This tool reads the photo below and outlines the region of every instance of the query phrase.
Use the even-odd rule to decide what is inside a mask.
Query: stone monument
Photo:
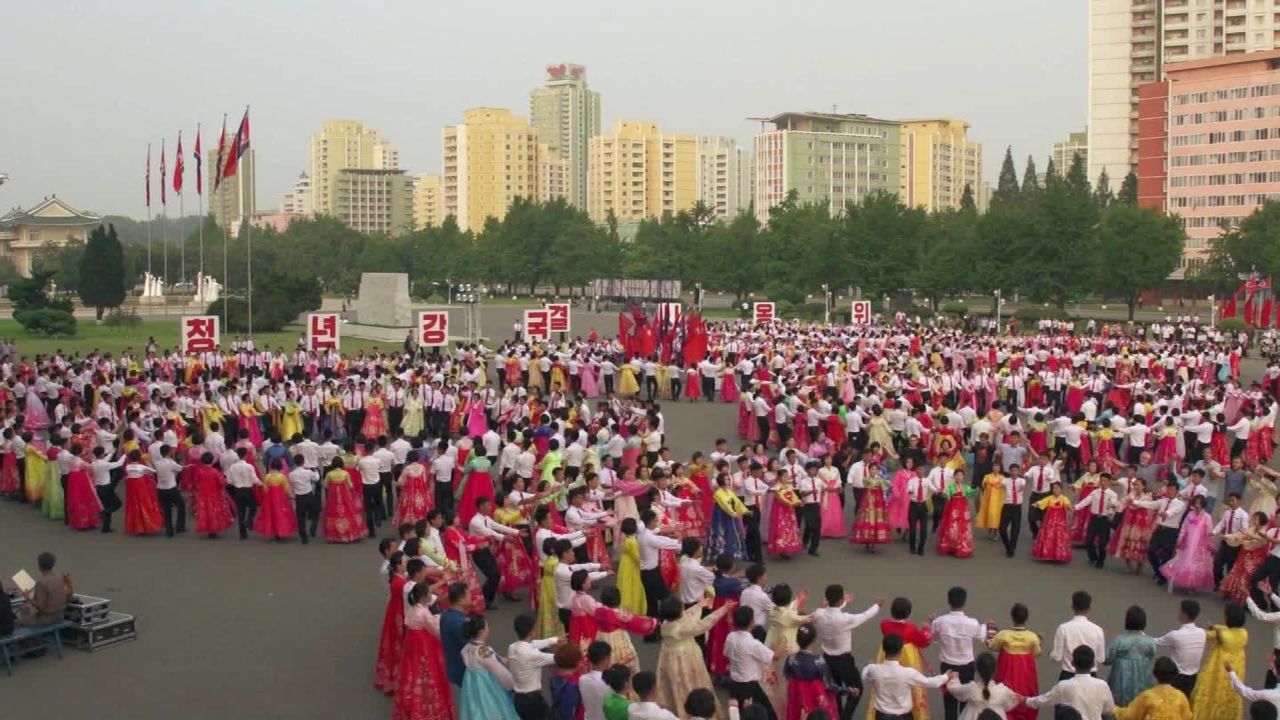
[[[363,273],[355,308],[358,323],[363,324],[390,327],[409,327],[413,325],[411,313],[408,277],[407,273]]]
[[[211,276],[197,273],[195,284],[195,291],[194,302],[206,305],[216,301],[220,298],[220,292],[222,285],[215,279]]]
[[[164,283],[160,278],[148,272],[143,275],[143,290],[141,296],[141,300],[145,302],[162,302],[164,294]]]

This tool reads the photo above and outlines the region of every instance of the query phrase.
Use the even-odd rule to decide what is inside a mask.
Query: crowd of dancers
[[[377,687],[395,695],[395,717],[501,717],[507,704],[522,717],[541,717],[511,654],[503,661],[485,646],[484,611],[502,596],[532,605],[516,628],[531,657],[559,664],[565,685],[607,659],[634,674],[622,698],[646,697],[630,635],[664,643],[650,697],[682,717],[709,715],[684,707],[703,674],[725,680],[735,698],[781,717],[791,690],[754,690],[731,671],[733,656],[778,659],[775,679],[803,675],[829,688],[795,704],[807,711],[857,703],[857,667],[841,664],[816,632],[826,662],[807,665],[799,645],[814,624],[785,584],[765,590],[764,567],[770,558],[819,553],[824,538],[841,538],[868,551],[904,544],[909,553],[936,552],[966,558],[975,552],[974,530],[1014,558],[1026,514],[1038,561],[1070,562],[1078,545],[1097,568],[1112,557],[1182,591],[1211,591],[1265,614],[1280,573],[1274,472],[1264,465],[1272,454],[1280,366],[1247,383],[1239,371],[1245,343],[1202,326],[1172,321],[1134,329],[1105,326],[1083,336],[1055,324],[1027,337],[978,334],[902,322],[875,327],[728,324],[711,327],[709,355],[698,362],[624,356],[618,343],[593,337],[557,344],[506,343],[494,351],[471,345],[443,355],[257,351],[250,342],[192,357],[150,347],[137,354],[22,358],[10,348],[0,369],[4,429],[0,443],[0,490],[79,530],[112,531],[112,516],[123,506],[127,534],[183,533],[192,514],[197,534],[352,542],[395,531],[401,537],[382,546],[390,594],[378,658]],[[736,402],[738,439],[681,462],[671,457],[661,402]],[[441,676],[439,642],[467,639]],[[843,607],[843,590],[826,589],[827,610]],[[769,629],[759,647],[748,642],[753,627]]]

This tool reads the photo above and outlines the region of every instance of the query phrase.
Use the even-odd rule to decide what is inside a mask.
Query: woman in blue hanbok
[[[717,488],[713,494],[714,502],[707,545],[707,554],[712,557],[718,557],[724,553],[736,559],[743,559],[745,555],[743,545],[744,531],[742,518],[747,510],[742,501],[728,488],[729,476],[722,472],[716,479]]]
[[[460,717],[490,720],[520,720],[515,710],[511,693],[513,682],[511,674],[495,651],[487,644],[488,628],[483,616],[472,616],[465,621],[464,630],[470,642],[461,651],[465,670],[461,686],[460,701],[458,705]]]

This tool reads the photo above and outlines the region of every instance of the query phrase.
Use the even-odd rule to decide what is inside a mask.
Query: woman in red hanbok
[[[633,673],[640,671],[640,663],[631,636],[633,634],[643,637],[650,637],[658,627],[658,619],[633,614],[621,608],[621,593],[615,586],[602,588],[600,595],[600,605],[594,609],[595,640],[609,643],[612,650],[611,663],[624,665],[630,668]]]
[[[3,447],[4,451],[0,458],[0,495],[13,496],[22,496],[21,478],[19,473],[16,453],[13,449],[13,442],[14,430],[10,428],[5,428],[4,433]]]
[[[86,530],[98,527],[101,521],[102,504],[94,486],[89,465],[83,459],[76,457],[72,462],[72,469],[66,479],[65,512],[68,526],[77,530]],[[79,445],[73,445],[70,450],[74,455],[79,453]]]
[[[918,474],[914,458],[904,456],[901,468],[893,475],[890,496],[887,509],[887,516],[889,525],[900,537],[908,526],[907,517],[910,499],[907,492],[908,482]]]
[[[386,416],[386,400],[380,389],[375,389],[366,402],[364,420],[359,432],[366,440],[375,441],[380,437],[386,435],[388,431],[388,426]]]
[[[1137,574],[1146,560],[1150,538],[1154,530],[1153,511],[1135,505],[1136,501],[1148,501],[1152,498],[1146,491],[1145,482],[1138,478],[1131,481],[1129,493],[1122,499],[1125,505],[1119,529],[1113,532],[1108,551],[1113,557],[1122,558],[1130,572]]]
[[[429,606],[433,597],[429,587],[419,582],[409,592],[409,604],[404,617],[405,630],[391,716],[392,720],[455,720],[455,711],[451,687],[445,671],[443,647],[439,639],[439,618],[431,613]]]
[[[141,450],[133,450],[129,455],[126,472],[125,533],[132,535],[147,535],[155,533],[163,529],[164,525],[159,506],[154,469],[142,463]]]
[[[1225,599],[1243,604],[1251,594],[1250,581],[1267,557],[1271,549],[1271,544],[1264,533],[1268,525],[1268,519],[1265,513],[1255,512],[1250,517],[1250,527],[1222,536],[1221,541],[1239,549],[1234,563],[1219,587],[1219,592]]]
[[[459,517],[455,515],[451,524],[442,531],[441,538],[447,557],[455,566],[449,578],[450,582],[464,582],[469,586],[472,603],[471,614],[484,614],[485,603],[481,584],[470,560],[470,554],[475,548],[487,545],[488,539],[470,536],[463,531]]]
[[[714,489],[711,485],[710,477],[715,468],[703,461],[704,455],[700,451],[694,453],[689,463],[689,477],[694,487],[698,489],[696,496],[696,501],[700,506],[706,527],[708,528],[714,505]]]
[[[214,537],[232,527],[236,523],[234,506],[226,488],[226,480],[222,473],[214,464],[214,458],[212,453],[207,452],[202,455],[200,464],[192,469],[194,477],[195,489],[193,506],[196,518],[195,531]]]
[[[397,527],[402,524],[413,524],[426,518],[427,513],[434,507],[434,497],[431,477],[424,465],[417,461],[416,451],[412,451],[397,480],[399,488],[394,523]]]
[[[678,498],[690,501],[674,510],[675,522],[681,526],[681,537],[693,537],[702,540],[706,539],[708,527],[706,516],[702,511],[701,490],[691,480],[685,477],[685,470],[683,465],[677,463],[671,468],[670,488]]]
[[[298,534],[297,521],[292,501],[293,492],[287,477],[282,473],[278,464],[263,480],[263,498],[253,526],[254,532],[278,541]]]
[[[830,719],[838,716],[837,697],[829,688],[828,682],[830,671],[823,656],[813,651],[817,633],[809,623],[796,629],[797,651],[786,657],[782,664],[782,673],[786,687],[785,703],[785,714],[779,716],[781,720],[803,720],[814,716],[818,710],[823,710]]]
[[[819,468],[817,476],[820,483],[821,495],[820,518],[821,536],[825,538],[844,538],[844,488],[840,469],[834,466],[834,457],[830,454],[823,458],[823,466]]]
[[[792,484],[788,473],[784,471],[772,491],[775,495],[769,525],[769,538],[767,550],[771,554],[787,558],[804,550],[796,518],[796,509],[803,503]]]
[[[1025,627],[1029,614],[1027,607],[1021,603],[1016,603],[1011,610],[1012,627],[1000,631],[987,643],[990,648],[998,653],[994,679],[1025,698],[1036,697],[1039,693],[1036,659],[1042,650],[1039,636]],[[1038,711],[1022,703],[1008,711],[1009,720],[1036,720]]]
[[[938,553],[945,555],[951,555],[958,558],[967,558],[973,555],[972,521],[969,498],[974,492],[973,488],[957,483],[953,480],[946,487],[944,494],[947,498],[938,532]]]
[[[501,572],[501,576],[498,591],[509,599],[514,598],[514,593],[520,590],[533,588],[538,578],[538,570],[533,559],[528,553],[522,535],[505,535],[495,548],[494,555]],[[504,506],[494,512],[494,519],[505,525],[529,532],[528,520],[521,508],[532,508],[534,495],[529,495],[524,504],[519,506],[513,496],[518,492],[523,493],[523,479],[517,479],[515,491],[504,500]],[[535,596],[531,592],[530,599]]]
[[[1032,552],[1032,558],[1057,563],[1068,563],[1072,556],[1072,545],[1068,530],[1067,516],[1072,503],[1062,492],[1061,484],[1055,481],[1051,486],[1051,494],[1037,502],[1034,506],[1044,512],[1040,531],[1036,537]]]
[[[736,380],[736,375],[731,368],[724,368],[721,374],[721,389],[720,398],[722,402],[731,403],[738,401],[740,394],[740,388],[738,388]]]
[[[357,542],[364,538],[368,531],[365,521],[361,499],[361,489],[353,480],[352,471],[343,467],[343,460],[336,457],[324,479],[325,499],[322,516],[324,536],[329,543],[344,543]]]
[[[867,475],[864,482],[865,492],[850,534],[850,543],[861,544],[870,552],[875,552],[875,545],[891,543],[892,536],[888,519],[885,492],[886,482],[879,476],[879,465],[867,465]]]
[[[1227,438],[1226,426],[1227,428],[1226,418],[1224,414],[1220,413],[1215,416],[1214,422],[1216,426],[1212,434],[1210,446],[1211,454],[1214,460],[1220,464],[1226,466],[1230,464],[1230,444]]]
[[[1076,498],[1077,503],[1089,497],[1099,486],[1099,479],[1098,462],[1090,461],[1086,466],[1086,472],[1072,484],[1077,493]],[[1076,511],[1072,518],[1070,528],[1070,541],[1074,544],[1080,545],[1085,543],[1090,518],[1092,514],[1090,506],[1086,507]],[[1105,444],[1110,445],[1109,438]],[[1101,442],[1100,446],[1105,443]]]
[[[389,596],[386,604],[375,667],[375,689],[390,695],[395,693],[398,682],[398,675],[405,634],[404,622],[405,606],[404,588],[407,582],[406,571],[406,559],[403,552],[395,551],[389,559]]]
[[[753,397],[751,393],[745,392],[740,395],[738,406],[738,434],[739,438],[751,441],[759,441],[759,428],[753,410]]]

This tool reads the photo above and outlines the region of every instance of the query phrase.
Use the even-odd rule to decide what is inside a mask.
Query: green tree
[[[1137,174],[1133,171],[1131,171],[1125,176],[1115,201],[1132,206],[1137,206],[1138,184]]]
[[[1178,266],[1186,236],[1179,220],[1155,210],[1115,203],[1103,213],[1098,234],[1098,252],[1105,261],[1097,264],[1096,291],[1105,296],[1120,296],[1128,306],[1128,318],[1132,321],[1139,297],[1143,291],[1157,286]]]
[[[920,227],[920,252],[916,269],[911,278],[911,286],[930,300],[931,308],[936,312],[943,297],[958,295],[966,289],[966,281],[972,274],[970,262],[973,252],[971,245],[977,217],[971,211],[960,210],[929,214]]]
[[[977,210],[971,183],[966,183],[963,192],[960,204],[960,211],[970,213],[976,213]]]
[[[1025,264],[1022,271],[1026,273],[1028,291],[1035,300],[1051,301],[1062,310],[1068,301],[1080,296],[1089,289],[1093,263],[1101,260],[1095,250],[1097,235],[1098,210],[1093,201],[1081,158],[1077,155],[1065,177],[1048,189],[1034,209],[1037,219],[1039,241],[1033,253],[1013,262]]]
[[[819,271],[815,274],[832,286],[843,284],[849,275],[853,275],[861,286],[874,297],[886,294],[893,294],[911,287],[911,278],[921,252],[921,237],[928,215],[921,209],[905,207],[893,193],[873,192],[864,197],[861,202],[848,204],[838,226],[838,240],[848,248],[846,258],[821,252],[811,259]],[[828,264],[824,264],[824,259],[829,257]]]
[[[1044,175],[1045,179],[1044,185],[1046,190],[1047,189],[1059,182],[1060,178],[1058,170],[1052,158],[1050,158]]]
[[[1037,169],[1033,156],[1028,156],[1027,163],[1024,171],[1020,193],[1023,200],[1027,201],[1032,199],[1039,194],[1042,189],[1037,173]]]
[[[1104,209],[1115,200],[1114,194],[1111,190],[1109,176],[1105,168],[1099,174],[1093,193],[1093,198],[1095,203],[1100,209]]]
[[[992,195],[990,205],[994,207],[1000,205],[1014,203],[1017,199],[1020,192],[1016,171],[1012,157],[1011,147],[1007,147],[999,175],[997,187]]]
[[[1206,265],[1195,273],[1196,279],[1207,283],[1220,291],[1237,287],[1239,273],[1254,271],[1265,277],[1280,274],[1280,201],[1266,201],[1235,228],[1225,229],[1223,233],[1211,243],[1209,257]]]
[[[105,309],[118,307],[124,302],[126,295],[124,252],[113,225],[106,229],[100,225],[90,233],[80,261],[78,291],[81,300],[85,305],[94,307],[97,320],[102,319]]]

